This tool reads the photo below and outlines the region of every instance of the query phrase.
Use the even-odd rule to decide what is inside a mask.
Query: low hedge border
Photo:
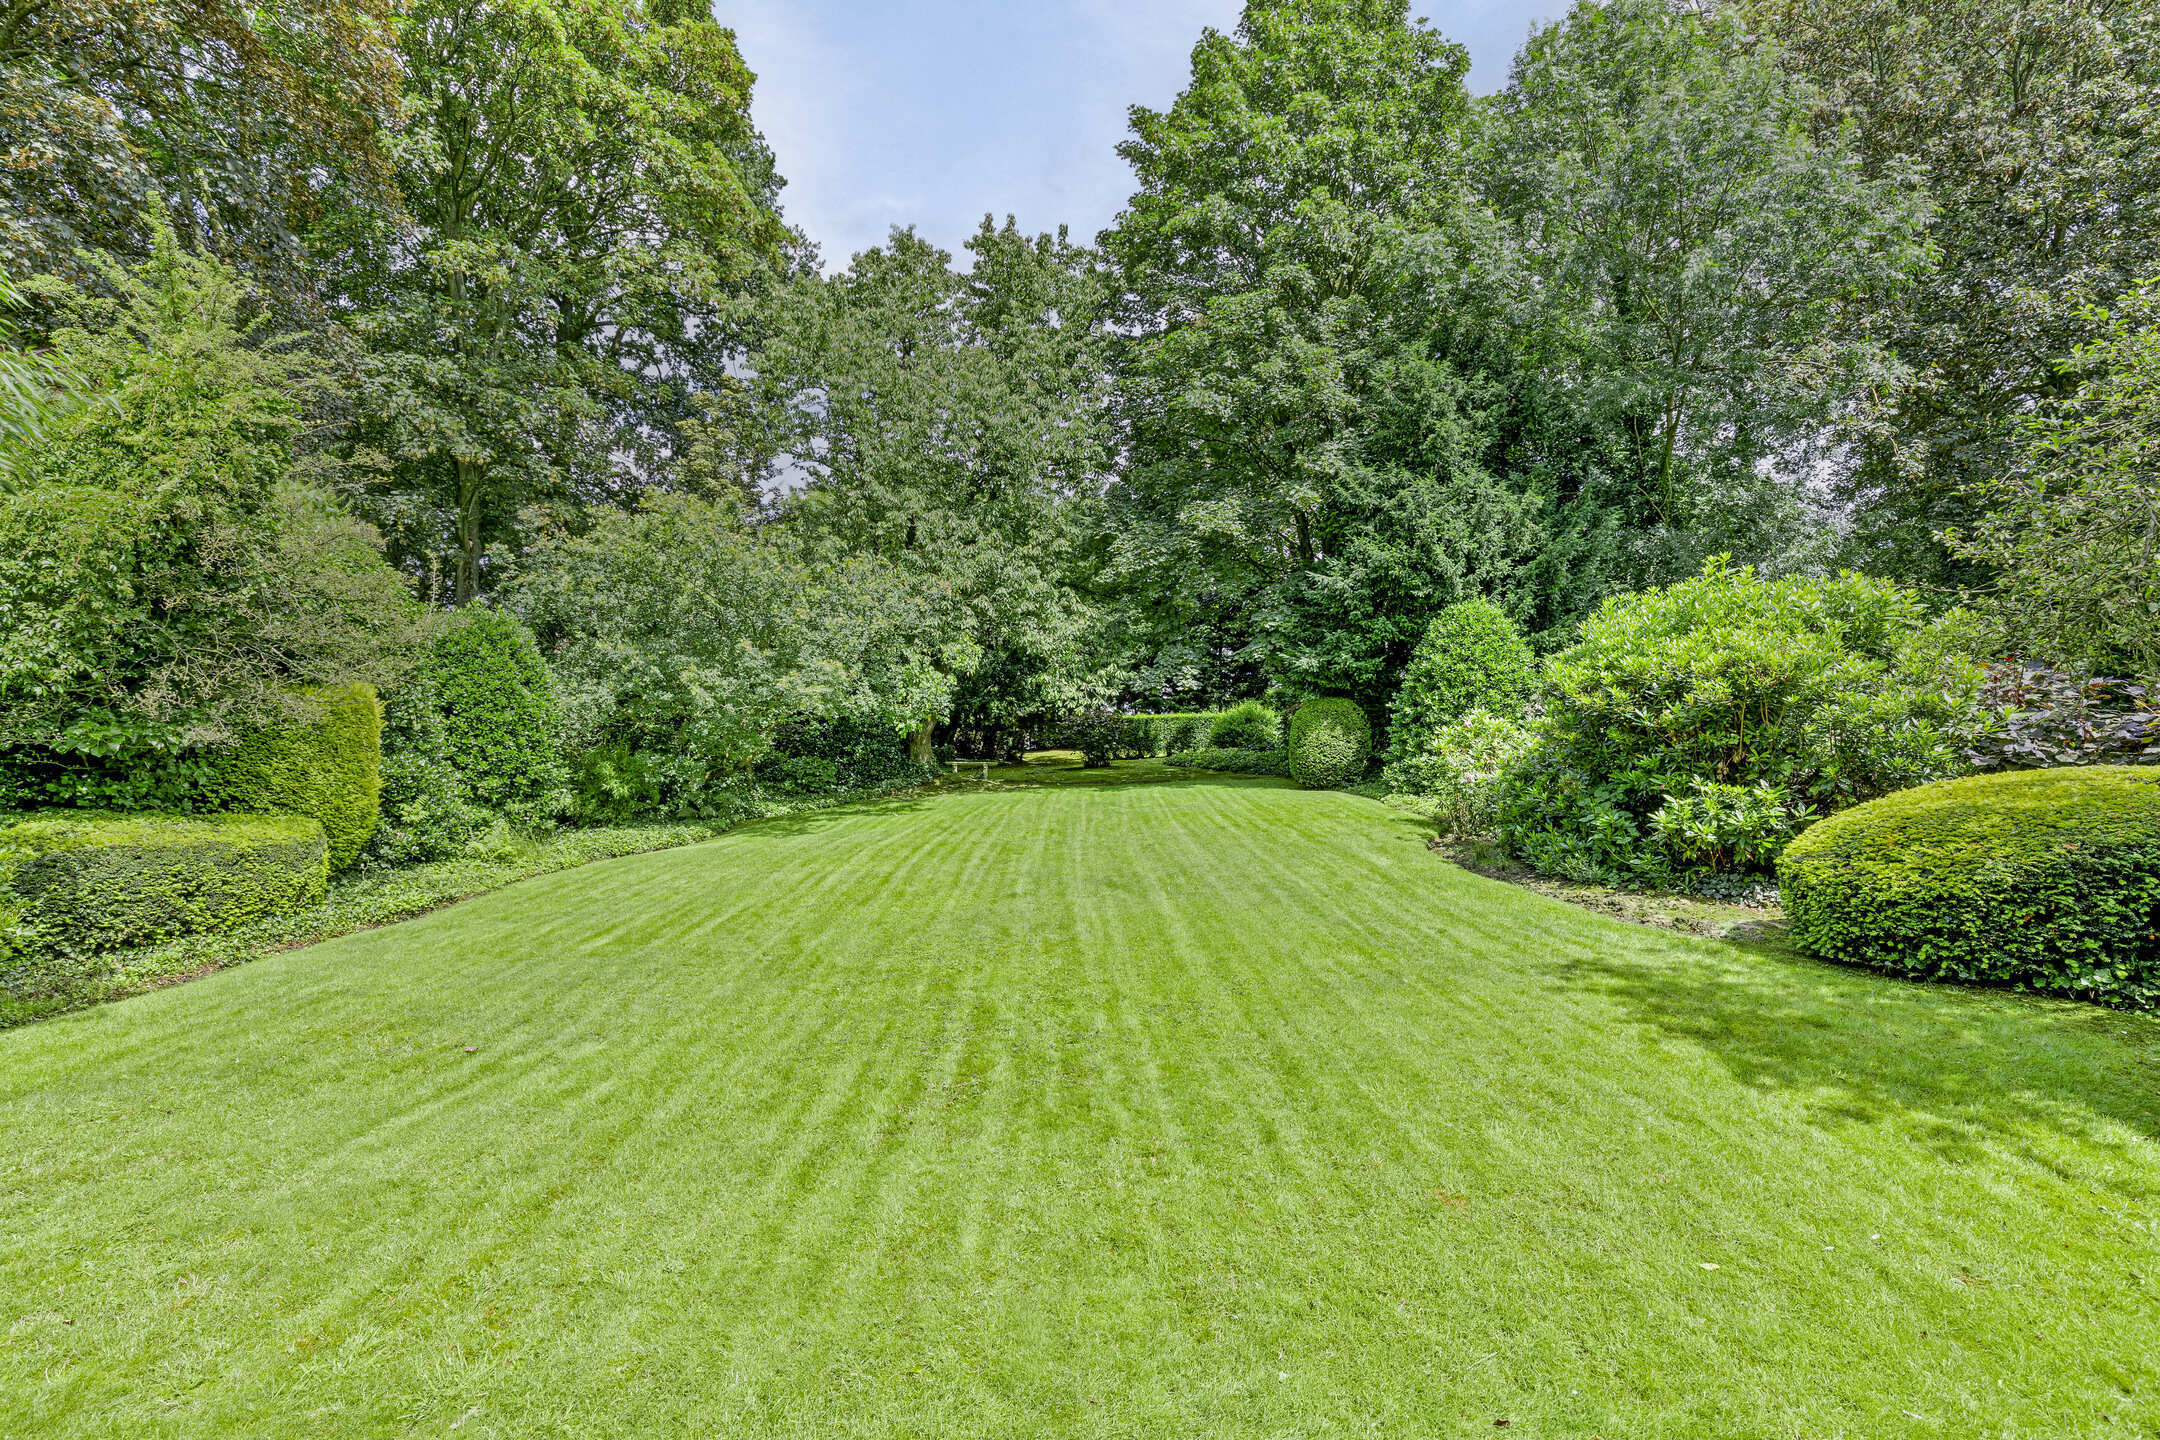
[[[333,878],[320,903],[220,934],[198,934],[158,945],[104,954],[95,967],[21,992],[0,984],[0,1029],[145,992],[289,950],[409,918],[528,879],[599,861],[682,846],[710,839],[745,823],[877,800],[925,789],[920,780],[910,779],[831,796],[759,802],[750,813],[724,821],[564,830],[537,837],[503,836],[501,842],[452,859],[393,869],[368,866]]]
[[[35,815],[0,828],[0,990],[29,991],[95,964],[101,952],[171,940],[187,934],[224,932],[324,901],[328,873],[326,835],[320,823],[305,817],[236,815],[186,816],[63,812]]]
[[[1166,757],[1162,763],[1169,766],[1204,770],[1214,772],[1287,777],[1290,773],[1288,754],[1281,750],[1250,750],[1210,747],[1178,752]]]
[[[2080,767],[1988,774],[1917,787],[1858,806],[1812,826],[1788,847],[1778,862],[1779,884],[1793,939],[1811,954],[1912,977],[2000,984],[2144,1008],[2160,1004],[2160,767]]]

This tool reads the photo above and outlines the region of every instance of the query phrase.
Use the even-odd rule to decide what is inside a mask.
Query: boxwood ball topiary
[[[2143,1006],[2160,1000],[2160,767],[2081,767],[1975,776],[1901,791],[1825,819],[1804,832],[1779,858],[1778,879],[1795,941],[1814,954],[1915,977],[2001,983]]]
[[[1290,776],[1305,788],[1337,788],[1357,781],[1364,773],[1371,746],[1371,726],[1363,711],[1349,699],[1320,699],[1303,704],[1291,717],[1288,744]]]
[[[326,833],[332,870],[350,865],[378,827],[381,787],[381,709],[372,687],[349,684],[312,696],[314,713],[253,731],[214,757],[204,793],[216,809],[246,813],[303,815],[320,821]]]

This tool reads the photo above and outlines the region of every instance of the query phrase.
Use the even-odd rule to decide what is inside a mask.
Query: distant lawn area
[[[0,1034],[0,1437],[1428,1437],[2151,1437],[2160,1433],[2160,1023],[2079,1005],[1909,984],[1753,948],[1633,928],[1445,865],[1420,828],[1370,800],[1141,764],[1061,783],[969,788],[758,824],[698,846],[600,863],[135,999]]]

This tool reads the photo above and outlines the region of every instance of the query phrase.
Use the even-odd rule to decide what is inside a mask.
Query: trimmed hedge
[[[1916,787],[1856,807],[1812,826],[1787,848],[1777,864],[1782,897],[1797,944],[1817,955],[1915,977],[1998,983],[2142,1006],[2160,1001],[2160,768],[2080,767],[1983,775]]]
[[[378,827],[381,788],[381,709],[372,686],[350,684],[312,696],[318,713],[314,717],[254,731],[214,757],[204,791],[214,809],[252,814],[292,814],[319,820],[326,834],[331,869],[343,869],[356,858]]]
[[[1289,758],[1283,750],[1248,750],[1217,747],[1207,747],[1173,753],[1165,758],[1164,763],[1169,766],[1218,772],[1288,777],[1290,773]]]
[[[1136,714],[1128,717],[1128,734],[1142,758],[1202,748],[1206,745],[1215,717],[1212,712],[1167,712]],[[1153,748],[1140,748],[1144,744]]]
[[[1287,748],[1291,776],[1301,787],[1318,789],[1339,788],[1362,779],[1371,748],[1371,724],[1360,707],[1352,700],[1336,698],[1308,701],[1291,716]]]
[[[310,817],[249,815],[171,816],[70,811],[40,815],[0,828],[0,983],[20,991],[82,955],[204,932],[221,932],[323,902],[328,873],[324,826]]]

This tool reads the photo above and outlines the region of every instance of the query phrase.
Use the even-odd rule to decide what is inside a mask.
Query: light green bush
[[[1447,832],[1467,837],[1490,835],[1496,828],[1506,784],[1534,743],[1534,731],[1516,718],[1478,708],[1440,727],[1421,751],[1389,765],[1385,780],[1393,793],[1428,802],[1418,808],[1431,814]]]
[[[221,932],[323,901],[328,872],[326,836],[318,820],[295,816],[170,816],[60,810],[0,827],[0,984],[19,994],[71,974],[85,957],[117,947],[157,942],[192,933]]]
[[[1282,720],[1275,710],[1259,701],[1244,701],[1217,715],[1212,722],[1206,743],[1209,748],[1265,751],[1280,748],[1283,743]]]
[[[1308,701],[1291,716],[1287,747],[1291,777],[1302,787],[1318,789],[1336,788],[1356,782],[1363,776],[1371,747],[1370,723],[1364,713],[1352,700],[1335,698]]]
[[[1972,776],[1910,789],[1853,808],[1809,828],[1783,852],[1776,868],[1794,941],[1813,954],[1920,978],[1994,982],[2142,1006],[2160,1003],[2160,767],[2079,767]]]
[[[1581,641],[1550,659],[1537,748],[1522,766],[1505,802],[1499,833],[1511,852],[1540,871],[1587,880],[1668,882],[1730,872],[1765,873],[1782,843],[1811,817],[1966,769],[1963,737],[1974,720],[1980,668],[1961,653],[1954,620],[1931,621],[1917,593],[1886,580],[1856,575],[1766,577],[1716,561],[1687,582],[1612,598],[1584,623]],[[1768,818],[1759,801],[1773,794],[1783,815]],[[1706,842],[1705,824],[1727,837]]]
[[[260,727],[212,756],[203,792],[215,809],[244,813],[302,815],[319,821],[326,832],[331,869],[342,869],[356,859],[378,826],[381,785],[381,709],[373,688],[363,684],[325,690],[310,698],[309,710],[288,722]]]
[[[1391,711],[1388,757],[1397,761],[1424,751],[1440,728],[1479,707],[1499,715],[1517,714],[1536,682],[1534,654],[1511,619],[1495,605],[1483,599],[1469,599],[1447,607],[1434,617],[1406,670]]]

